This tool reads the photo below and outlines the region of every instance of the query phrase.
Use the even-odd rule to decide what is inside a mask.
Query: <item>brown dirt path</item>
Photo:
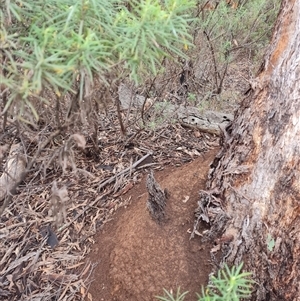
[[[200,237],[190,240],[188,230],[193,228],[194,213],[197,203],[199,189],[205,189],[205,181],[209,167],[218,150],[212,150],[190,163],[177,168],[173,167],[155,173],[155,177],[162,188],[166,188],[170,194],[166,209],[166,221],[161,226],[152,220],[146,208],[147,194],[145,184],[145,178],[126,195],[132,197],[132,203],[126,208],[121,208],[114,217],[112,221],[108,222],[97,235],[96,242],[88,259],[97,264],[93,276],[93,281],[89,291],[92,296],[92,300],[101,301],[144,301],[158,300],[153,296],[163,295],[163,288],[176,291],[179,286],[182,291],[190,291],[184,301],[197,301],[196,292],[201,292],[201,285],[205,285],[211,270],[209,252],[212,246],[201,242]]]

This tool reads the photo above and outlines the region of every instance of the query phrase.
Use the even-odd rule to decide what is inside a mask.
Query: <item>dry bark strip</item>
[[[25,170],[26,166],[26,161],[23,148],[21,144],[13,144],[10,150],[4,171],[0,178],[0,202],[2,202],[8,194],[12,193],[14,189],[15,183],[20,182],[22,178],[22,175]],[[6,202],[4,201],[2,206],[3,208]],[[0,211],[2,214],[2,207]]]
[[[153,171],[151,170],[150,174],[148,174],[146,181],[146,185],[148,192],[149,196],[147,202],[147,207],[153,219],[157,221],[159,223],[163,220],[165,216],[166,196],[164,192],[161,188],[159,184],[157,182],[154,177]]]
[[[0,203],[4,198],[4,201],[0,209],[0,216],[2,215],[6,207],[7,207],[21,182],[23,181],[30,170],[36,161],[38,157],[51,140],[59,134],[61,130],[56,130],[40,145],[36,152],[34,156],[26,166],[26,160],[24,155],[24,151],[21,145],[18,144],[13,146],[10,151],[11,157],[9,157],[7,165],[7,172],[5,172],[1,175],[0,190]]]

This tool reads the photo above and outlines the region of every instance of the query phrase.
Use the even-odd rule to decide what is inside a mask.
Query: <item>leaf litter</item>
[[[90,276],[94,267],[91,263],[85,264],[84,259],[90,251],[94,241],[93,237],[97,230],[107,222],[118,208],[131,202],[122,196],[141,181],[143,173],[152,169],[161,170],[168,166],[178,166],[191,161],[218,144],[218,138],[192,129],[187,129],[176,123],[167,124],[157,130],[143,129],[131,127],[126,137],[120,135],[118,120],[103,114],[102,118],[103,124],[98,133],[98,150],[96,150],[92,141],[80,134],[73,134],[66,143],[70,144],[68,156],[73,158],[70,161],[60,152],[55,149],[55,144],[51,144],[46,152],[37,159],[37,163],[43,165],[44,177],[34,171],[29,173],[8,205],[0,218],[0,300],[70,300],[74,301],[89,298],[88,289],[91,281]],[[1,148],[1,157],[7,149],[4,144]],[[52,157],[48,156],[52,149]]]

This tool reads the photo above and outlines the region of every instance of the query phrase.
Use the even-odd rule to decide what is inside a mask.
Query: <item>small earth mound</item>
[[[190,163],[177,168],[173,167],[155,173],[156,180],[163,189],[167,189],[170,195],[167,201],[165,222],[157,224],[151,217],[146,208],[146,203],[148,195],[145,184],[145,178],[125,196],[131,196],[131,204],[126,208],[121,208],[110,222],[109,221],[97,235],[96,242],[88,259],[97,265],[94,271],[93,280],[89,291],[94,300],[117,301],[148,301],[157,300],[154,296],[163,295],[163,288],[176,292],[179,287],[181,292],[190,291],[184,301],[197,301],[196,292],[201,293],[201,285],[206,285],[211,268],[209,252],[212,246],[208,244],[203,244],[198,236],[191,240],[189,231],[193,229],[194,211],[197,205],[199,189],[205,189],[205,182],[209,166],[216,154],[217,149],[207,153]]]

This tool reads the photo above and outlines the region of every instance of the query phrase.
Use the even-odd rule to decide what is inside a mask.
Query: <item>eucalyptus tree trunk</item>
[[[242,103],[236,114],[232,123],[224,132],[222,149],[212,164],[207,185],[208,190],[201,192],[199,215],[211,223],[212,227],[208,236],[214,239],[222,251],[222,261],[231,264],[238,264],[241,260],[246,263],[245,269],[252,271],[257,285],[253,300],[300,300],[300,0],[283,0],[271,42],[258,76],[252,84],[252,92]]]

